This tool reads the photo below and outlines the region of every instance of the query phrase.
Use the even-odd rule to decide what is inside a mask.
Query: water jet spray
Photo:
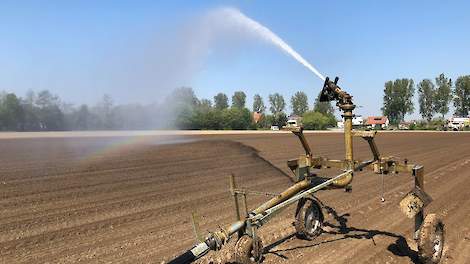
[[[242,13],[238,10],[234,8],[222,8],[216,9],[212,15],[216,17],[222,17],[226,21],[230,22],[242,29],[246,30],[259,37],[271,44],[279,48],[284,52],[293,58],[313,73],[323,81],[325,81],[325,77],[313,66],[297,52],[289,45],[277,35],[268,28],[264,26],[258,22],[250,18]]]

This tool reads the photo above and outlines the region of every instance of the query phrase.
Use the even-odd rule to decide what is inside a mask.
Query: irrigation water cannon
[[[320,235],[322,231],[323,217],[323,205],[314,195],[317,191],[324,190],[343,188],[348,192],[352,190],[351,184],[355,173],[365,170],[370,170],[379,175],[401,173],[410,173],[414,180],[414,188],[400,201],[400,208],[407,217],[414,218],[414,231],[413,238],[417,241],[418,255],[422,263],[439,263],[444,245],[444,225],[441,219],[434,214],[424,215],[424,209],[431,201],[430,197],[424,190],[424,168],[420,165],[410,164],[406,159],[402,162],[395,158],[382,156],[379,152],[374,140],[377,131],[361,131],[352,129],[353,111],[355,107],[351,96],[338,86],[338,77],[333,81],[326,77],[321,93],[320,101],[329,102],[333,100],[342,112],[344,120],[344,137],[345,155],[344,160],[333,160],[314,155],[304,135],[302,126],[287,128],[298,137],[306,153],[295,159],[288,160],[287,164],[294,176],[294,184],[253,210],[248,210],[246,200],[248,194],[258,194],[260,192],[238,189],[233,174],[230,178],[230,192],[234,199],[234,205],[236,216],[236,221],[230,225],[208,234],[205,239],[198,238],[198,243],[192,248],[168,263],[177,264],[190,263],[204,256],[211,250],[215,251],[219,250],[231,239],[237,239],[235,246],[235,257],[237,262],[245,264],[256,263],[262,259],[263,249],[262,241],[257,234],[259,229],[271,219],[288,206],[297,203],[295,214],[295,227],[298,237],[311,240]],[[353,150],[353,137],[360,137],[368,143],[372,156],[369,160],[355,160]],[[334,168],[341,172],[335,177],[323,177],[313,173],[313,169],[323,169]],[[193,219],[194,230],[198,226]]]

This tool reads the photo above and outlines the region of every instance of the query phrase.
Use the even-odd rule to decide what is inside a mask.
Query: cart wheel
[[[297,206],[295,223],[295,227],[297,232],[297,236],[303,239],[312,240],[321,234],[322,230],[323,220],[324,219],[321,208],[320,204],[316,200],[308,198],[304,198],[299,201]]]
[[[245,264],[249,264],[258,263],[262,256],[263,245],[261,240],[258,236],[256,239],[257,249],[254,248],[253,238],[248,235],[243,235],[237,242],[235,246],[236,263]]]
[[[439,263],[442,255],[444,244],[444,225],[441,219],[440,219],[434,214],[428,214],[425,218],[419,232],[418,243],[418,252],[419,258],[422,263],[429,264],[434,264]]]

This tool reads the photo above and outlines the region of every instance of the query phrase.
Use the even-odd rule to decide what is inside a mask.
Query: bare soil
[[[228,176],[233,172],[239,185],[252,190],[278,193],[292,184],[286,161],[302,153],[302,149],[296,137],[289,134],[253,134],[216,135],[155,136],[20,138],[0,139],[0,263],[162,263],[191,247],[195,242],[190,219],[191,212],[198,212],[202,230],[213,230],[234,221],[233,201],[228,192]],[[264,263],[417,263],[416,244],[412,238],[413,222],[400,212],[397,204],[412,187],[412,177],[407,174],[384,175],[385,187],[385,203],[380,201],[381,185],[380,176],[367,172],[355,174],[352,193],[336,190],[322,192],[317,196],[325,205],[326,226],[324,234],[312,241],[298,240],[293,233],[294,207],[289,209],[262,228],[260,233],[265,246]],[[376,137],[381,154],[407,158],[410,162],[425,165],[425,188],[434,200],[426,211],[441,214],[446,226],[446,244],[442,263],[470,263],[470,144],[470,133],[381,133]],[[343,159],[343,145],[342,134],[336,133],[307,134],[313,152],[332,158]],[[200,263],[232,261],[233,256],[230,245],[225,250],[208,254]],[[369,158],[368,145],[358,140],[355,144],[356,158]],[[270,198],[265,196],[251,196],[248,204],[252,208]]]

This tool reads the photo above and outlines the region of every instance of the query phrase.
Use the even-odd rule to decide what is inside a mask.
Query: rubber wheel
[[[236,263],[245,264],[251,264],[258,263],[262,256],[263,245],[261,240],[258,236],[256,239],[258,250],[254,250],[253,238],[248,235],[243,235],[237,242],[235,247],[235,251]]]
[[[322,231],[323,221],[323,215],[319,203],[313,199],[307,198],[299,200],[297,207],[295,219],[295,227],[298,237],[303,239],[312,240],[320,235]]]
[[[418,243],[418,255],[421,262],[427,264],[434,264],[439,263],[442,255],[444,244],[444,225],[441,219],[437,215],[433,214],[428,214],[425,218],[419,232]]]

